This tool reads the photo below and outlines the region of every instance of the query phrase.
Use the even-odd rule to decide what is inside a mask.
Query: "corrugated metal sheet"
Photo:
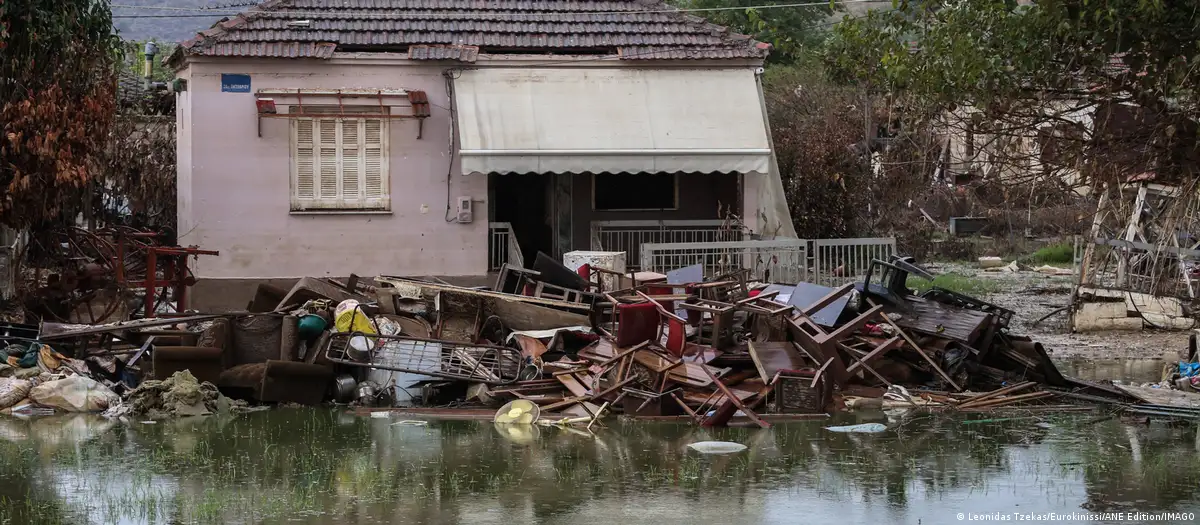
[[[463,54],[469,47],[504,50],[527,50],[531,53],[615,48],[621,58],[638,59],[764,58],[770,48],[689,14],[674,12],[667,4],[650,0],[269,0],[245,13],[215,25],[182,45],[188,53],[198,55],[309,58],[329,58],[337,44],[358,48],[426,46],[409,53],[413,59],[474,61],[480,49]]]

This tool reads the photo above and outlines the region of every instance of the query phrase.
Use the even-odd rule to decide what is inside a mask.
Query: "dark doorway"
[[[495,213],[494,221],[511,223],[514,235],[521,248],[522,255],[527,266],[531,265],[539,251],[552,255],[554,238],[549,215],[549,187],[554,177],[544,175],[528,174],[522,175],[508,174],[502,175],[490,174],[489,181]]]

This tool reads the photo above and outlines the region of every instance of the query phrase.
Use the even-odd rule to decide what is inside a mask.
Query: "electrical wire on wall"
[[[455,156],[456,134],[456,106],[454,96],[454,88],[453,81],[461,76],[462,69],[448,69],[443,72],[446,85],[446,91],[449,102],[448,110],[450,114],[449,139],[448,155],[449,159],[446,177],[446,207],[444,217],[445,223],[457,223],[459,219],[451,217],[452,203],[452,178]]]

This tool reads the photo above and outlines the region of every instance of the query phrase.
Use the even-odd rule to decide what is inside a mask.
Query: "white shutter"
[[[383,121],[376,119],[365,120],[364,160],[365,166],[365,197],[371,201],[381,200],[387,197],[387,188],[385,160],[384,152],[386,151],[385,143],[386,139],[383,130]],[[384,202],[380,202],[380,206],[386,206]]]
[[[386,119],[356,118],[338,118],[331,115],[324,118],[297,118],[292,121],[292,210],[297,211],[320,209],[383,209],[390,209],[388,163],[388,128]],[[319,107],[305,107],[305,113],[340,113],[337,107]],[[375,108],[361,109],[351,106],[343,108],[346,114],[377,112]]]
[[[361,200],[362,162],[361,156],[362,146],[362,134],[359,130],[363,119],[345,119],[341,121],[342,169],[342,200],[348,204],[356,204]]]
[[[299,199],[313,199],[315,195],[315,164],[313,144],[313,129],[314,123],[312,119],[296,119],[293,126],[295,147],[294,164],[295,168],[294,185],[294,198]]]
[[[339,200],[338,185],[338,160],[339,146],[337,138],[338,130],[337,121],[333,119],[320,119],[319,124],[319,131],[318,135],[319,143],[319,196],[320,200],[333,204]]]

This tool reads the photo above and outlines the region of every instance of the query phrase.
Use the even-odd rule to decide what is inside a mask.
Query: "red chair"
[[[651,301],[647,302],[636,297],[615,297],[610,294],[603,294],[611,305],[610,317],[613,333],[609,335],[614,339],[614,344],[619,348],[629,348],[645,342],[654,342],[658,340],[662,324],[661,315],[657,304]]]
[[[688,347],[687,338],[687,321],[667,309],[666,305],[655,300],[649,296],[639,291],[638,294],[650,304],[654,306],[661,320],[656,336],[652,342],[663,347],[668,353],[675,357],[680,358],[684,355]],[[666,335],[665,342],[663,338],[664,330]]]

